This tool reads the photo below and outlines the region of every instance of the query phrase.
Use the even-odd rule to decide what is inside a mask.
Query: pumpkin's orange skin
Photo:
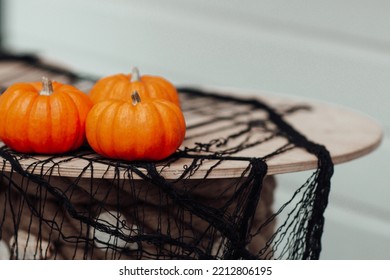
[[[145,160],[155,161],[164,159],[174,153],[184,140],[186,128],[184,116],[180,108],[175,104],[169,101],[161,99],[144,100],[134,105],[131,100],[107,100],[95,104],[88,115],[86,122],[86,134],[88,142],[95,152],[109,158],[126,160],[130,161]]]
[[[144,75],[140,77],[138,81],[132,81],[132,74],[117,74],[102,78],[96,82],[94,86],[91,89],[89,93],[91,100],[95,103],[109,99],[126,100],[131,99],[131,95],[136,91],[142,100],[149,97],[154,98],[165,99],[177,104],[180,108],[180,103],[178,93],[174,85],[164,78],[157,76]]]
[[[0,97],[0,139],[8,146],[18,152],[27,153],[57,154],[75,150],[85,143],[85,120],[87,115],[93,104],[87,95],[71,85],[66,85],[56,82],[52,82],[53,92],[49,95],[41,95],[42,86],[42,82],[34,82],[30,83],[17,83],[9,87]]]

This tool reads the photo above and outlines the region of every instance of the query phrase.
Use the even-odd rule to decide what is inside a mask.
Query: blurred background
[[[385,137],[379,148],[367,156],[336,166],[332,184],[330,202],[327,209],[321,259],[390,259],[390,96],[390,2],[383,0],[330,0],[326,1],[284,0],[224,0],[142,0],[1,0],[1,43],[3,48],[18,53],[33,53],[66,66],[79,73],[100,76],[122,72],[128,73],[132,66],[138,66],[142,72],[164,76],[177,85],[211,85],[271,92],[320,100],[346,106],[374,118],[382,125]],[[276,205],[288,197],[288,187],[301,185],[309,174],[303,172],[277,176],[279,183]]]

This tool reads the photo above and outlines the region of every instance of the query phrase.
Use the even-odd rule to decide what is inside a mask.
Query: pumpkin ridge
[[[107,104],[103,110],[101,111],[97,121],[96,132],[96,143],[95,143],[104,156],[109,156],[112,149],[108,151],[106,147],[107,147],[107,144],[101,145],[104,142],[108,142],[106,141],[102,141],[103,138],[111,138],[111,136],[112,135],[108,135],[105,131],[106,131],[102,124],[105,124],[107,121],[107,116],[109,112],[109,111],[117,109],[118,103],[119,102],[115,102],[111,103],[107,102],[103,105]],[[112,127],[113,125],[112,121],[109,127],[113,128]],[[110,143],[113,140],[109,139]]]
[[[149,122],[149,116],[144,112],[148,109],[148,104],[144,102],[145,97],[143,100],[141,96],[141,101],[135,104],[131,103],[132,108],[131,112],[132,116],[132,120],[129,128],[134,132],[134,136],[136,140],[132,140],[136,146],[134,149],[133,146],[129,155],[132,159],[137,160],[144,157],[145,153],[145,150],[148,146],[150,142],[147,131],[148,131],[150,126],[151,126],[151,122]],[[139,126],[141,124],[145,124],[141,128],[141,130]],[[143,139],[140,143],[139,139]]]
[[[158,87],[162,85],[158,85],[157,82],[153,81],[154,82],[147,83],[146,86],[148,93],[151,98],[162,98],[167,99],[172,102],[171,97],[166,91],[164,87],[163,91],[162,89]]]
[[[128,104],[127,103],[123,103],[119,104],[119,102],[116,109],[115,107],[115,113],[112,119],[112,125],[111,125],[113,132],[112,130],[112,134],[110,138],[111,142],[110,146],[112,147],[112,151],[111,152],[114,157],[117,158],[119,157],[118,152],[120,145],[119,145],[122,140],[122,137],[117,137],[117,133],[118,129],[116,125],[117,120],[121,114],[124,106],[128,106]],[[121,132],[118,133],[121,134]]]
[[[172,146],[174,142],[175,144],[176,142],[174,150],[169,153],[170,154],[171,154],[176,151],[176,149],[180,146],[181,142],[177,141],[177,138],[182,138],[182,136],[180,132],[182,131],[182,125],[180,120],[179,119],[178,114],[182,111],[178,112],[177,110],[173,109],[173,105],[174,106],[178,108],[176,104],[169,102],[169,103],[164,100],[158,100],[160,101],[156,103],[156,107],[159,112],[159,115],[169,115],[170,122],[165,122],[163,121],[165,131],[172,131],[172,133],[170,134],[164,134],[164,139],[165,145]],[[174,121],[172,120],[172,116],[174,116]],[[166,156],[165,154],[164,157]]]
[[[36,153],[40,153],[41,151],[40,147],[44,146],[49,147],[49,143],[50,133],[47,133],[47,131],[51,131],[51,127],[48,111],[50,106],[48,100],[49,102],[49,96],[43,96],[39,95],[33,100],[28,119],[29,119],[28,123],[27,138],[31,146],[32,152]],[[45,110],[42,110],[42,107],[45,107]],[[50,147],[49,152],[53,149]],[[44,116],[42,112],[46,113]]]
[[[95,111],[99,111],[97,110],[105,104],[103,101],[102,103],[94,105],[89,112],[86,118],[86,128],[85,126],[86,131],[85,132],[87,141],[91,148],[97,152],[97,153],[101,153],[100,149],[97,146],[97,123],[95,115]]]
[[[50,95],[51,118],[52,132],[51,134],[55,135],[53,128],[57,130],[57,125],[54,125],[54,121],[53,114],[58,114],[59,120],[59,129],[58,133],[61,134],[61,138],[58,142],[53,140],[53,145],[60,146],[57,150],[73,150],[80,145],[79,135],[77,135],[77,131],[80,131],[80,117],[78,112],[76,103],[74,101],[67,93],[63,92],[57,92]],[[52,109],[60,109],[54,106],[54,101],[57,100],[59,106],[61,106],[59,113]],[[74,117],[76,119],[73,123]],[[75,131],[74,134],[70,132]],[[76,125],[76,127],[73,126]]]
[[[52,97],[50,96],[49,95],[47,99],[46,97],[46,105],[47,109],[46,113],[47,117],[47,127],[44,127],[49,131],[47,139],[47,144],[50,148],[50,151],[48,152],[53,153],[55,150],[56,152],[57,147],[55,147],[52,132],[53,125],[52,122],[52,110],[51,101]]]
[[[90,141],[93,146],[94,151],[96,149],[97,152],[105,156],[106,156],[106,154],[103,150],[100,144],[99,137],[100,137],[98,128],[98,124],[101,123],[101,122],[103,118],[104,117],[103,112],[104,111],[107,109],[108,105],[107,106],[103,108],[98,117],[97,120],[93,120],[93,127],[94,133],[92,133],[92,136],[88,136],[88,140]],[[99,103],[101,104],[97,104],[96,107],[93,107],[90,113],[92,115],[93,112],[101,108],[98,107],[102,107],[107,103]],[[93,137],[93,139],[90,138]]]
[[[9,117],[9,112],[6,108],[11,106],[14,107],[16,102],[14,101],[20,97],[19,93],[10,94],[6,92],[1,95],[0,96],[1,103],[0,104],[0,138],[3,142],[4,141],[3,139],[7,137],[6,131],[8,122],[7,120],[10,116]]]
[[[88,96],[78,90],[75,87],[72,91],[68,89],[66,93],[63,93],[72,105],[72,109],[77,117],[76,124],[77,122],[78,129],[75,131],[79,132],[74,136],[75,140],[73,140],[73,144],[70,148],[73,150],[82,145],[85,140],[85,123],[87,115],[92,106],[92,102],[90,100]],[[79,100],[80,95],[83,95],[83,101]]]
[[[108,85],[106,85],[107,89],[106,89],[109,94],[107,95],[107,99],[115,99],[119,100],[124,99],[129,97],[124,95],[123,96],[124,89],[126,89],[128,81],[126,80],[126,76],[119,74],[114,76],[117,80],[112,79],[110,80]],[[99,93],[99,98],[102,99],[100,96],[103,94]]]
[[[71,149],[73,150],[81,146],[85,140],[85,124],[86,114],[85,116],[81,116],[81,111],[79,110],[77,110],[79,104],[77,104],[73,98],[68,94],[67,96],[70,98],[73,105],[73,110],[75,111],[77,118],[76,122],[78,125],[78,132],[76,136],[75,134],[76,141],[74,141],[72,146]]]
[[[31,120],[32,109],[34,106],[34,105],[39,97],[39,95],[35,95],[35,94],[31,96],[31,99],[29,103],[28,101],[28,106],[25,112],[25,116],[24,116],[27,120],[27,121],[22,123],[22,124],[24,127],[25,128],[20,131],[23,131],[27,136],[25,140],[26,143],[24,144],[28,147],[26,151],[26,152],[30,152],[30,151],[34,152],[33,143],[28,135],[28,132],[30,128],[31,122],[30,118]]]
[[[180,107],[180,102],[178,93],[176,87],[169,81],[162,77],[158,76],[150,76],[146,75],[145,77],[144,75],[145,80],[145,84],[149,86],[147,87],[153,88],[156,97],[161,96],[162,93],[164,95],[164,99],[166,99],[176,104]]]
[[[111,98],[119,100],[124,100],[131,99],[131,94],[129,90],[129,81],[130,77],[131,76],[122,74],[120,79],[117,82],[113,81],[110,91],[112,94],[109,95],[110,97]]]
[[[154,155],[157,155],[158,158],[162,158],[165,150],[166,142],[166,133],[164,133],[164,131],[168,131],[170,130],[166,130],[167,124],[169,124],[169,122],[165,121],[164,116],[166,113],[159,109],[159,103],[155,102],[150,102],[149,104],[148,102],[149,110],[149,114],[152,114],[154,117],[155,124],[153,124],[153,127],[157,127],[157,131],[154,133],[153,138],[153,144],[150,145],[149,149],[152,149]],[[158,136],[156,135],[158,132]]]
[[[121,74],[116,74],[110,76],[104,77],[98,80],[95,84],[91,89],[89,93],[89,96],[93,103],[95,104],[100,101],[104,100],[113,99],[122,99],[127,98],[122,93],[125,88],[126,88],[128,83],[130,79],[129,75]],[[120,86],[117,85],[120,84]]]
[[[35,92],[31,92],[25,93],[19,92],[18,95],[8,106],[8,107],[13,109],[6,111],[6,117],[4,120],[4,135],[3,142],[8,145],[14,149],[15,145],[10,143],[9,139],[19,135],[20,140],[17,145],[22,146],[22,152],[31,152],[31,144],[28,138],[24,137],[14,130],[19,130],[18,124],[22,127],[20,131],[25,134],[27,133],[29,124],[29,118],[32,106],[38,96]],[[19,109],[24,107],[23,104],[27,104],[26,109],[21,113]],[[13,117],[17,116],[16,121]],[[28,120],[21,121],[21,119],[26,119]],[[13,110],[17,111],[14,114]],[[11,121],[8,120],[11,119]]]
[[[50,147],[53,147],[59,145],[63,147],[68,146],[68,141],[66,138],[66,133],[64,138],[64,133],[61,133],[60,138],[62,138],[59,142],[57,138],[58,137],[56,137],[51,136],[57,132],[56,130],[62,131],[65,127],[66,130],[68,128],[68,124],[63,122],[62,120],[62,116],[59,116],[61,119],[60,124],[61,122],[61,126],[52,123],[55,122],[56,124],[55,118],[54,116],[58,117],[58,110],[61,113],[61,109],[56,108],[59,106],[63,106],[60,100],[57,100],[61,98],[62,97],[57,94],[52,94],[48,97],[49,103],[48,110],[51,110],[48,112],[48,116],[50,116],[50,121],[47,122],[50,123],[50,137],[49,141],[50,143]],[[51,152],[53,152],[53,148],[50,148]],[[68,117],[66,117],[66,120],[68,120]]]

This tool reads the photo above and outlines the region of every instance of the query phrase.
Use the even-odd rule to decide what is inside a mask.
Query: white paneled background
[[[329,205],[327,210],[321,259],[390,259],[390,98],[390,2],[383,0],[330,0],[326,1],[284,0],[223,0],[142,0],[9,0],[4,2],[3,21],[5,46],[11,50],[33,52],[62,63],[79,72],[97,75],[103,75],[129,71],[135,64],[145,73],[159,74],[166,77],[178,85],[213,85],[273,92],[322,100],[343,105],[362,112],[378,120],[383,127],[385,136],[381,145],[376,151],[360,159],[336,166]],[[306,172],[278,176],[279,185],[276,204],[282,202],[288,195],[285,185],[300,185],[307,176]]]

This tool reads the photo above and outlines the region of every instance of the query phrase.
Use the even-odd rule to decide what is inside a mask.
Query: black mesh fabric
[[[321,250],[321,240],[324,224],[324,212],[327,206],[334,165],[326,148],[310,141],[287,122],[283,116],[311,108],[297,106],[290,108],[273,108],[258,99],[244,99],[207,90],[180,87],[179,93],[184,114],[200,118],[188,123],[186,138],[191,145],[183,146],[167,159],[161,162],[128,162],[103,158],[85,146],[75,152],[50,157],[18,153],[5,146],[0,148],[2,162],[0,176],[0,240],[5,258],[18,259],[319,259]],[[0,84],[2,91],[15,82],[40,80],[42,76],[72,84],[86,92],[95,83],[95,78],[78,74],[45,63],[35,56],[2,54],[0,58]],[[317,158],[318,166],[305,181],[281,207],[273,208],[275,177],[267,175],[267,163],[269,159],[296,148],[303,149]],[[263,146],[275,138],[283,139],[281,146],[262,157],[242,156],[240,152]],[[235,162],[244,163],[239,175],[231,178],[218,178],[214,175],[220,167]],[[174,175],[166,176],[171,166],[182,166]],[[65,173],[71,167],[73,176]]]

